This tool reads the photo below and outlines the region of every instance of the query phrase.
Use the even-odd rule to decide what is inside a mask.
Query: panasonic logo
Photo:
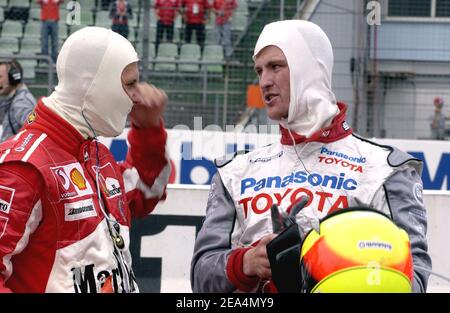
[[[249,189],[257,191],[267,188],[284,188],[293,183],[299,184],[304,183],[309,183],[312,187],[319,186],[326,187],[332,189],[338,190],[342,189],[347,190],[355,190],[357,186],[357,182],[353,179],[345,177],[345,173],[340,173],[340,176],[330,175],[323,175],[316,173],[309,174],[303,171],[299,171],[283,177],[277,176],[271,176],[257,180],[254,178],[244,178],[241,182],[241,194],[243,194]]]
[[[352,162],[361,163],[366,163],[366,158],[364,157],[357,157],[349,156],[343,153],[329,150],[327,148],[323,147],[322,148],[319,154],[325,154],[331,156],[335,156]]]

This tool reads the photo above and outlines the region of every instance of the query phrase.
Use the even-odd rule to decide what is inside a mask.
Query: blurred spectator
[[[196,34],[197,43],[203,48],[205,40],[205,27],[206,19],[205,21],[206,12],[210,6],[207,0],[182,0],[182,9],[184,13],[185,30],[184,39],[187,44],[191,42],[192,31],[195,30]]]
[[[444,140],[445,138],[445,122],[446,120],[450,120],[450,116],[445,116],[442,111],[443,106],[444,102],[442,97],[438,96],[439,97],[435,97],[433,102],[435,107],[434,114],[431,118],[431,123],[430,123],[432,139],[440,140]]]
[[[128,20],[133,18],[132,8],[129,2],[124,0],[118,0],[114,1],[110,4],[109,15],[112,20],[112,25],[111,29],[126,38],[128,38],[129,31]]]
[[[174,30],[174,23],[176,16],[177,12],[180,7],[180,0],[156,0],[155,5],[154,3],[154,8],[158,17],[157,25],[156,38],[156,50],[159,44],[163,38],[165,33],[167,42],[172,42],[173,38]]]
[[[42,23],[41,32],[41,51],[43,55],[49,55],[48,51],[49,37],[51,41],[51,57],[54,63],[56,63],[57,54],[58,48],[58,22],[60,18],[59,13],[59,5],[63,3],[63,0],[37,0],[37,2],[41,7],[41,19]]]
[[[5,110],[2,125],[3,131],[0,140],[2,142],[16,134],[22,126],[30,112],[32,111],[36,103],[35,99],[22,80],[23,76],[23,71],[21,65],[15,60],[10,61],[12,62],[0,63],[0,96],[2,96],[0,103],[0,109]]]
[[[216,36],[218,44],[222,45],[224,49],[224,55],[228,57],[232,54],[231,37],[231,19],[234,9],[237,8],[237,4],[236,0],[214,0],[213,4],[213,8],[215,15],[215,26]]]

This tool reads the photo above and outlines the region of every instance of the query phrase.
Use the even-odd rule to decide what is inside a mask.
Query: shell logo
[[[70,178],[73,183],[81,190],[85,190],[87,188],[86,185],[86,181],[82,174],[81,173],[77,168],[73,168],[70,173]]]
[[[36,113],[33,111],[28,115],[27,120],[28,124],[29,124],[33,123],[36,119]]]

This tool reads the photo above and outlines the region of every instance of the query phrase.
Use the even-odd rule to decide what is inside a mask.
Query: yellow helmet
[[[320,223],[320,233],[315,230],[309,232],[302,244],[300,265],[302,281],[302,291],[309,292],[412,292],[413,266],[408,234],[402,229],[397,226],[385,215],[375,210],[358,208],[340,210],[324,218]]]

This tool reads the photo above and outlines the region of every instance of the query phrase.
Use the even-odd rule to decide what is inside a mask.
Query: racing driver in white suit
[[[414,265],[422,268],[414,268],[412,288],[413,292],[426,292],[428,273],[422,269],[431,269],[431,259],[427,252],[426,230],[427,226],[426,211],[422,200],[421,161],[392,147],[382,146],[357,136],[346,122],[346,105],[337,101],[331,87],[333,60],[332,46],[324,32],[316,25],[308,21],[292,20],[271,23],[265,26],[256,44],[253,57],[268,115],[271,119],[279,121],[281,136],[280,142],[246,153],[238,153],[230,160],[216,161],[218,172],[212,179],[205,220],[196,240],[191,267],[191,285],[194,292],[232,292],[277,291],[271,280],[271,270],[265,246],[274,238],[270,209],[274,203],[284,212],[289,212],[292,204],[306,194],[310,200],[297,216],[297,222],[306,233],[311,228],[311,221],[319,219],[339,209],[354,206],[371,207],[388,215],[400,227],[406,230],[409,236]]]

